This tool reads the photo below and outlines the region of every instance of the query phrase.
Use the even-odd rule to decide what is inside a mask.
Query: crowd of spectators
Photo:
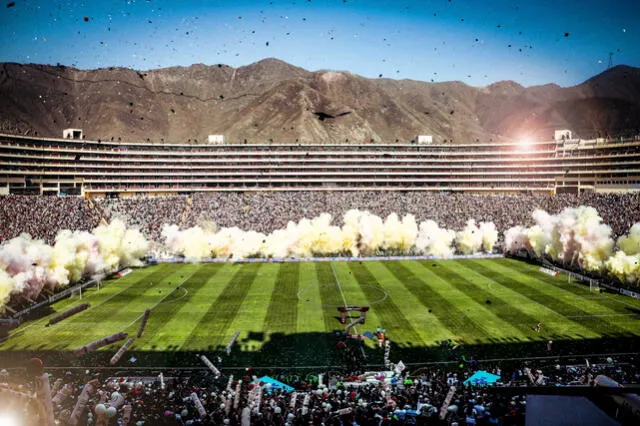
[[[28,233],[35,238],[42,239],[48,243],[53,243],[59,230],[65,229],[78,230],[90,230],[96,227],[100,222],[100,213],[95,209],[91,208],[85,199],[77,197],[54,197],[9,195],[0,197],[0,243],[24,233]]]
[[[323,213],[331,213],[335,224],[341,225],[343,215],[350,209],[367,210],[383,218],[394,212],[401,216],[409,213],[414,214],[419,222],[429,219],[436,221],[440,226],[456,230],[463,229],[468,219],[495,223],[498,231],[503,232],[515,225],[533,225],[531,214],[537,208],[555,214],[567,207],[586,205],[595,207],[613,231],[615,237],[624,233],[636,222],[640,220],[640,194],[567,194],[563,195],[531,194],[475,194],[380,191],[334,192],[262,192],[246,193],[224,192],[195,194],[191,197],[179,196],[165,198],[103,199],[105,211],[135,216],[135,223],[140,224],[145,234],[153,239],[159,236],[159,228],[164,223],[178,224],[183,227],[189,227],[208,222],[214,222],[220,227],[236,226],[242,229],[268,233],[276,229],[285,228],[290,221],[316,217]]]
[[[640,193],[622,194],[599,194],[591,193],[554,195],[542,194],[478,194],[380,191],[334,192],[255,192],[251,193],[219,192],[196,194],[192,196],[183,195],[95,199],[91,202],[75,197],[0,196],[0,242],[25,232],[51,243],[59,229],[85,230],[94,228],[103,216],[107,220],[117,217],[122,218],[132,227],[139,227],[145,236],[153,241],[161,242],[162,224],[176,224],[183,228],[214,221],[219,227],[235,227],[267,233],[287,226],[288,222],[318,216],[322,213],[331,213],[335,224],[341,225],[343,213],[351,209],[367,210],[383,218],[394,212],[399,215],[414,214],[419,222],[429,219],[434,220],[442,227],[458,230],[463,228],[468,219],[491,222],[495,224],[500,233],[516,225],[533,225],[531,214],[536,208],[555,214],[567,207],[583,205],[595,207],[616,236],[626,233],[634,223],[640,221]]]
[[[65,387],[72,390],[67,398],[54,405],[54,413],[60,424],[66,424],[83,386],[92,379],[99,391],[91,395],[81,424],[89,423],[87,413],[93,411],[91,424],[97,424],[96,405],[117,399],[115,416],[104,419],[108,425],[122,424],[126,405],[131,408],[129,425],[149,425],[242,424],[243,411],[250,410],[251,425],[347,424],[368,425],[417,424],[432,425],[494,424],[523,425],[527,401],[524,394],[512,396],[483,387],[469,387],[462,382],[477,369],[483,368],[502,377],[499,386],[519,386],[532,380],[524,367],[530,368],[536,382],[552,385],[589,384],[597,374],[604,374],[622,383],[638,383],[640,372],[632,363],[619,363],[601,359],[590,365],[540,365],[532,362],[513,367],[470,363],[461,368],[457,365],[422,368],[386,381],[365,381],[361,375],[327,374],[322,387],[317,378],[275,374],[276,378],[296,389],[295,393],[266,387],[260,400],[249,400],[257,383],[252,377],[260,371],[222,370],[224,377],[216,378],[206,370],[186,369],[127,373],[130,377],[111,377],[110,370],[95,368],[88,370],[50,370],[50,381],[56,393]],[[0,196],[0,240],[4,241],[25,232],[52,243],[59,229],[87,230],[97,226],[101,219],[124,218],[130,226],[139,226],[146,236],[158,242],[163,223],[179,224],[183,228],[211,220],[221,226],[232,226],[266,232],[286,226],[287,222],[328,212],[334,216],[334,223],[340,224],[342,215],[349,209],[359,208],[384,217],[393,212],[403,215],[411,212],[420,221],[431,219],[451,229],[461,229],[469,218],[494,222],[499,232],[517,224],[531,225],[531,211],[538,208],[557,214],[566,207],[586,205],[595,207],[616,236],[626,232],[633,223],[640,221],[640,194],[592,194],[570,195],[516,194],[473,194],[410,192],[268,192],[262,193],[218,193],[139,198],[105,199],[89,201],[75,197]],[[32,395],[33,381],[24,370],[0,371],[0,389],[18,389]],[[452,385],[457,390],[442,421],[440,411]],[[199,413],[192,394],[198,397],[206,414]],[[156,375],[161,372],[164,376],[164,387]]]
[[[188,200],[186,196],[173,195],[171,196],[148,197],[142,198],[138,197],[120,198],[107,198],[94,200],[97,206],[101,208],[107,218],[121,218],[131,227],[138,228],[150,241],[162,241],[161,233],[163,224],[181,224],[182,218],[188,205]]]
[[[623,384],[638,382],[640,371],[632,363],[602,358],[592,360],[592,364],[564,365],[536,360],[501,366],[497,364],[477,365],[473,363],[465,367],[443,365],[424,367],[383,379],[379,372],[359,375],[349,375],[333,372],[298,374],[292,373],[274,374],[273,378],[295,390],[268,385],[258,379],[260,372],[249,368],[227,372],[218,377],[206,369],[141,370],[115,373],[111,370],[97,368],[72,370],[60,368],[48,370],[54,400],[53,409],[58,424],[67,424],[85,383],[90,383],[95,390],[90,396],[78,424],[129,425],[249,425],[396,425],[411,424],[434,425],[524,425],[527,402],[526,392],[500,392],[500,388],[547,385],[558,386],[593,385],[597,375],[604,375]],[[10,373],[4,370],[0,373],[0,387],[18,389],[29,392],[34,390],[30,370],[13,369]],[[464,383],[479,368],[501,377],[495,385]],[[115,407],[110,417],[100,416],[98,404]],[[446,401],[452,386],[456,389],[454,395]],[[194,394],[203,406],[199,411]],[[20,406],[14,401],[12,409]],[[257,387],[263,388],[259,396]]]

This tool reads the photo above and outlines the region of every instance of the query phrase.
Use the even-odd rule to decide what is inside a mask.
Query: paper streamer
[[[99,381],[97,379],[93,379],[84,386],[82,392],[78,398],[68,423],[71,426],[77,426],[86,411],[89,400],[97,391],[99,385]]]
[[[111,365],[115,365],[121,358],[124,354],[131,346],[133,344],[134,340],[133,338],[129,338],[120,348],[112,358],[111,357],[110,363]]]
[[[65,384],[56,394],[53,398],[52,400],[53,404],[58,405],[62,405],[71,395],[73,391],[73,388],[71,384]]]
[[[46,414],[47,418],[43,424],[53,426],[55,422],[53,411],[51,391],[48,373],[44,373],[36,378],[36,392],[37,398],[41,401],[44,406],[44,410]]]
[[[220,377],[221,373],[205,355],[201,355],[200,358],[205,365],[211,370],[216,377],[216,378]]]
[[[140,338],[145,328],[151,311],[149,310],[151,309],[146,309],[143,315],[141,323],[139,329],[138,328],[137,338]]]
[[[194,391],[190,396],[192,401],[194,404],[200,416],[200,418],[204,418],[207,414],[205,409],[197,394]]]
[[[75,349],[72,351],[75,356],[79,357],[85,354],[96,350],[102,347],[118,341],[123,340],[127,337],[127,332],[120,332],[99,340]]]
[[[60,314],[53,317],[49,321],[45,326],[47,327],[55,324],[63,320],[83,311],[89,308],[91,304],[83,303],[65,311]]]

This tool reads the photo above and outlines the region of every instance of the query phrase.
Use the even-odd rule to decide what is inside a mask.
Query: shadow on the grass
[[[274,370],[286,370],[292,367],[324,367],[329,369],[360,370],[383,369],[384,350],[370,344],[363,345],[358,341],[341,337],[333,333],[266,334],[261,332],[255,332],[249,335],[253,340],[239,339],[234,345],[231,355],[226,354],[223,347],[209,347],[199,351],[182,351],[175,345],[153,351],[128,351],[119,362],[118,367],[150,368],[159,367],[204,367],[197,354],[206,354],[219,368],[240,369],[251,366],[265,371]],[[568,339],[561,336],[541,336],[539,340],[527,342],[494,339],[491,343],[473,344],[456,346],[454,342],[434,346],[392,345],[390,359],[394,362],[402,361],[408,363],[458,362],[462,359],[471,360],[501,360],[513,358],[575,356],[587,354],[602,354],[635,352],[640,345],[640,336],[612,336],[595,339]],[[109,360],[120,346],[119,342],[106,349],[76,359],[68,350],[47,350],[32,347],[21,350],[11,350],[10,343],[0,354],[0,364],[3,368],[23,366],[25,358],[39,357],[49,366],[103,367],[109,365]],[[550,338],[554,340],[549,352],[547,343]],[[362,358],[361,345],[367,358]],[[581,363],[585,361],[581,358],[576,361]],[[262,339],[262,347],[257,343]],[[132,356],[137,361],[131,362]]]

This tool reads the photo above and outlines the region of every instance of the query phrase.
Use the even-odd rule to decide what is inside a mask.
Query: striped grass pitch
[[[366,324],[357,326],[359,333],[384,328],[397,350],[410,349],[420,358],[419,350],[438,347],[440,342],[447,339],[464,346],[509,344],[592,339],[640,336],[640,301],[615,295],[591,293],[587,286],[567,282],[566,276],[551,277],[539,272],[536,266],[511,259],[460,260],[269,263],[161,264],[137,270],[123,278],[109,280],[98,290],[89,288],[81,301],[91,303],[89,309],[51,327],[43,327],[51,317],[81,302],[76,297],[55,303],[51,314],[15,329],[6,341],[0,344],[0,360],[4,351],[66,351],[119,331],[135,336],[145,309],[153,309],[143,337],[135,340],[132,351],[159,352],[221,351],[235,332],[240,331],[237,349],[240,353],[261,354],[250,359],[256,364],[275,365],[280,362],[295,365],[322,361],[322,357],[335,351],[335,332],[345,328],[338,320],[337,308],[345,304],[370,306]],[[538,321],[544,324],[539,334],[533,328]],[[110,353],[117,350],[117,344],[101,350]],[[366,340],[367,347],[375,352],[375,342]]]

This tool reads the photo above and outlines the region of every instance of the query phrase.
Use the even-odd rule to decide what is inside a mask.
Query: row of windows
[[[423,151],[436,149],[455,150],[474,150],[491,148],[492,149],[498,148],[507,150],[519,148],[521,144],[512,142],[502,143],[497,142],[466,144],[430,144],[426,145],[412,144],[304,144],[297,143],[283,144],[234,144],[212,145],[164,144],[157,144],[113,143],[113,141],[84,141],[60,139],[33,138],[14,136],[0,136],[0,141],[4,144],[11,144],[28,147],[41,148],[45,146],[61,148],[68,148],[90,150],[115,151],[180,151],[190,153],[221,151],[271,151],[275,150],[286,151],[351,151],[356,150],[379,151],[402,149],[414,151]],[[559,144],[555,141],[546,141],[530,144],[539,149],[555,149]]]
[[[430,162],[419,162],[408,164],[401,164],[394,162],[373,163],[369,162],[351,162],[338,164],[316,163],[307,163],[303,164],[273,162],[254,164],[206,164],[202,163],[190,164],[157,164],[125,163],[107,164],[84,162],[32,162],[8,158],[0,155],[0,160],[6,169],[19,170],[30,170],[36,168],[40,170],[55,170],[79,172],[94,171],[113,172],[167,169],[174,170],[202,171],[209,170],[236,170],[240,167],[244,170],[285,170],[289,169],[298,170],[302,168],[307,171],[327,171],[333,169],[347,169],[367,171],[390,170],[398,171],[407,170],[517,170],[531,170],[548,171],[569,168],[616,167],[632,167],[640,165],[640,156],[634,159],[625,159],[618,161],[607,161],[591,162],[578,160],[574,162],[550,163],[542,161],[534,162],[503,164],[480,163],[446,164]]]
[[[640,153],[616,153],[599,156],[551,157],[529,156],[455,159],[451,158],[434,158],[396,157],[370,158],[366,157],[356,158],[329,157],[323,158],[293,158],[273,157],[251,158],[192,158],[170,159],[132,157],[116,159],[96,156],[58,156],[54,155],[7,153],[0,148],[0,161],[7,162],[17,162],[40,161],[37,165],[42,166],[42,162],[51,162],[51,165],[66,164],[103,164],[107,166],[139,165],[146,164],[157,166],[172,166],[177,165],[190,166],[194,164],[214,165],[218,164],[231,165],[290,164],[300,165],[349,164],[357,164],[366,163],[374,165],[389,163],[394,164],[460,164],[472,166],[478,164],[497,163],[520,164],[570,164],[579,161],[622,160],[640,160]]]
[[[359,151],[323,152],[302,151],[298,152],[267,151],[263,152],[250,152],[228,151],[195,153],[173,152],[153,152],[131,151],[122,152],[90,151],[67,149],[34,148],[30,149],[9,145],[1,145],[0,152],[8,155],[53,154],[80,156],[86,158],[106,158],[118,161],[136,159],[172,160],[182,158],[191,160],[201,158],[236,158],[240,159],[263,158],[294,159],[322,159],[335,157],[370,158],[417,158],[421,159],[442,158],[456,158],[467,159],[477,157],[493,157],[497,158],[528,157],[542,158],[555,156],[555,151],[549,150],[524,151],[522,150],[502,151],[457,152],[443,151],[413,152],[402,150],[394,150],[382,152]]]
[[[204,168],[200,167],[182,168],[147,168],[127,169],[81,168],[77,167],[64,169],[53,167],[19,167],[7,164],[0,172],[15,175],[25,174],[32,175],[51,175],[84,177],[98,175],[121,176],[188,176],[199,175],[212,176],[223,175],[246,176],[271,175],[325,175],[329,174],[374,175],[382,174],[397,175],[407,175],[411,174],[440,176],[457,175],[503,175],[514,174],[525,175],[548,174],[556,175],[569,174],[587,174],[636,170],[640,168],[640,162],[630,162],[621,164],[596,164],[588,166],[544,167],[531,167],[527,166],[509,167],[492,166],[480,167],[424,167],[420,166],[408,167],[391,167],[387,166],[373,167],[344,166],[340,167],[282,167],[275,165],[268,167],[218,167]]]

